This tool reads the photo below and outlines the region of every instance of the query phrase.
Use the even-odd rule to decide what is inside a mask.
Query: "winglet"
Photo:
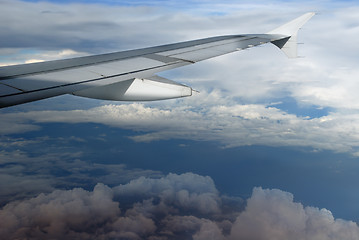
[[[277,35],[281,35],[281,37],[271,42],[279,48],[286,54],[288,58],[296,58],[297,56],[297,35],[298,31],[309,19],[315,15],[315,13],[313,12],[309,12],[273,30],[269,32],[268,33],[268,34]]]

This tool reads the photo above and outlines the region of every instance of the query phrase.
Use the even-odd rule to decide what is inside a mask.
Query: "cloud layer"
[[[172,105],[152,107],[140,104],[107,105],[84,110],[60,111],[33,111],[22,113],[2,114],[1,133],[6,134],[37,130],[43,123],[95,123],[137,131],[128,137],[137,142],[148,142],[157,140],[178,139],[186,139],[200,141],[219,141],[223,147],[234,147],[250,145],[285,146],[292,146],[309,147],[315,150],[321,149],[332,150],[338,152],[348,152],[356,155],[359,150],[359,137],[358,133],[359,119],[359,114],[345,114],[333,113],[329,115],[316,118],[302,117],[287,113],[274,107],[261,104],[239,104],[229,98],[224,97],[218,92],[212,92]],[[186,106],[188,101],[192,102],[192,107]]]
[[[244,210],[242,201],[237,199],[219,195],[211,178],[190,173],[180,174],[172,174],[156,179],[143,177],[133,180],[126,184],[111,188],[103,184],[97,184],[91,192],[80,188],[69,190],[57,190],[49,194],[42,194],[27,200],[11,202],[0,210],[0,236],[4,239],[47,239],[51,238],[62,239],[107,239],[111,238],[130,239],[241,239],[337,239],[357,239],[359,235],[359,227],[353,222],[334,218],[329,210],[310,207],[304,207],[301,203],[294,202],[292,194],[274,189],[254,188],[252,195],[246,202]]]
[[[137,168],[135,169],[128,168],[123,162],[106,163],[106,159],[101,159],[94,161],[88,159],[89,152],[85,158],[81,146],[76,143],[85,140],[79,139],[65,139],[44,137],[40,137],[32,140],[16,139],[9,138],[5,140],[2,138],[0,146],[0,206],[12,201],[32,197],[42,193],[48,193],[58,189],[71,189],[75,187],[81,187],[85,189],[91,188],[99,181],[105,184],[113,186],[121,183],[125,183],[133,179],[141,176],[152,177],[159,177],[163,175],[162,172]],[[96,145],[103,140],[93,140]],[[121,161],[121,157],[117,157],[116,160]],[[80,142],[85,145],[89,142]]]

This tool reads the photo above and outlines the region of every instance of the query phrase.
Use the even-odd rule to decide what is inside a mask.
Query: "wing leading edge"
[[[191,88],[157,76],[156,73],[187,65],[218,56],[256,46],[271,42],[282,50],[289,58],[297,57],[297,32],[315,13],[308,13],[287,23],[276,29],[265,34],[253,34],[222,36],[165,45],[134,50],[69,59],[11,66],[0,67],[0,108],[6,107],[65,94],[73,94],[79,96],[99,99],[125,101],[149,101],[191,96],[193,92]]]

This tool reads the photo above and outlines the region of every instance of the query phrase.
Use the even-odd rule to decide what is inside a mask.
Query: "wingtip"
[[[276,34],[280,36],[280,37],[271,42],[283,51],[288,58],[297,58],[297,34],[299,29],[311,18],[317,13],[313,12],[308,12],[293,20],[269,32],[271,34]]]
[[[267,33],[270,34],[279,34],[289,36],[295,35],[302,26],[316,14],[315,12],[308,12],[292,20],[269,32]]]

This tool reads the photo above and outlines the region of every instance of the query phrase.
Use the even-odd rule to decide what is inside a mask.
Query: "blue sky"
[[[216,58],[189,66],[161,73],[164,77],[187,84],[200,91],[197,95],[183,99],[144,103],[121,103],[81,98],[73,96],[62,96],[0,110],[0,200],[1,204],[0,219],[6,220],[0,226],[0,234],[8,239],[29,236],[36,238],[78,238],[95,239],[100,237],[134,239],[161,237],[165,239],[212,239],[242,239],[250,237],[256,239],[318,239],[317,234],[322,234],[323,239],[355,239],[359,234],[358,186],[359,126],[357,44],[353,40],[359,36],[356,1],[321,1],[317,2],[289,1],[185,1],[180,3],[168,1],[4,1],[0,5],[0,27],[4,35],[0,40],[0,64],[4,65],[56,59],[145,47],[218,35],[238,33],[261,33],[266,32],[308,11],[320,12],[300,32],[299,54],[305,58],[289,60],[274,46],[268,45]],[[97,225],[96,233],[90,229]],[[20,231],[25,226],[28,232]]]

